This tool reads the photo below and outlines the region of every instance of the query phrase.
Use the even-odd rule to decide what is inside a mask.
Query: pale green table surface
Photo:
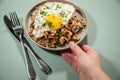
[[[101,65],[103,70],[114,80],[120,80],[120,0],[70,0],[74,3],[82,8],[86,13],[88,17],[89,23],[89,30],[86,37],[82,43],[86,43],[91,46],[95,49],[99,51],[101,59]],[[21,47],[19,43],[9,31],[5,25],[3,21],[3,17],[6,13],[8,15],[9,12],[16,11],[18,14],[20,18],[20,22],[23,23],[23,20],[26,14],[30,8],[41,1],[42,0],[0,0],[0,80],[28,80],[28,79],[25,66],[23,54]],[[30,56],[34,65],[35,70],[37,74],[37,79],[35,80],[79,80],[78,76],[71,66],[64,61],[59,54],[59,52],[53,52],[42,49],[36,45],[26,36],[26,37],[36,52],[52,69],[52,74],[48,75],[45,75],[38,67],[35,61],[32,56]]]

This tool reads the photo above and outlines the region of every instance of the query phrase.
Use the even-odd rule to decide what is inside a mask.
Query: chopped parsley
[[[58,35],[61,36],[62,36],[62,32],[58,32]]]
[[[64,11],[63,10],[59,13],[61,17],[66,17],[66,15]]]
[[[74,42],[77,42],[79,40],[74,40]]]
[[[64,25],[66,24],[61,24],[62,27],[66,26]]]
[[[43,27],[47,25],[50,27],[53,27],[52,22],[48,21],[47,21],[43,23],[42,26]]]
[[[43,28],[46,24],[46,22],[42,24],[42,26]]]
[[[52,27],[52,25],[53,27],[52,22],[47,21],[46,24],[50,27]]]
[[[61,7],[60,3],[59,5],[58,3],[55,10],[62,8]]]
[[[48,15],[47,14],[47,12],[46,12],[42,10],[41,12],[40,10],[40,14],[44,16]]]
[[[83,25],[84,29],[86,26],[86,24],[84,22]]]
[[[50,9],[50,7],[48,6],[46,6],[46,9]]]

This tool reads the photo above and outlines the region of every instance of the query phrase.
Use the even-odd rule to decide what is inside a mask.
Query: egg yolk
[[[62,18],[59,16],[55,14],[48,14],[45,19],[46,21],[46,25],[52,30],[56,30],[60,28],[62,24]]]

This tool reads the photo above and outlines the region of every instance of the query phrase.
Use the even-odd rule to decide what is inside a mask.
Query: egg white
[[[32,33],[36,38],[39,38],[43,36],[44,31],[47,31],[56,32],[55,30],[51,30],[48,26],[45,25],[44,27],[43,24],[45,23],[45,19],[48,14],[54,14],[60,16],[62,19],[62,25],[65,25],[72,16],[73,12],[74,14],[75,9],[72,5],[68,4],[61,3],[57,2],[48,2],[43,5],[38,8],[40,9],[35,10],[32,15],[35,15],[34,29]]]

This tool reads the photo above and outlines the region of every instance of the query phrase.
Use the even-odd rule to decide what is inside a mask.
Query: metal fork
[[[33,56],[39,67],[45,74],[47,74],[51,73],[51,68],[38,56],[34,51],[27,41],[25,43],[22,38],[23,34],[23,30],[21,26],[20,25],[19,19],[18,18],[16,12],[11,12],[13,13],[9,13],[11,21],[13,22],[13,30],[16,36],[18,36],[18,37],[20,40],[21,44],[23,48],[25,50],[24,48],[27,48],[30,52],[32,56]],[[24,51],[24,55],[25,54],[27,53]],[[28,59],[30,61],[28,58],[29,57],[25,58]],[[31,71],[27,71],[29,72]],[[26,63],[27,63],[27,62],[26,61]],[[29,67],[28,66],[28,68],[29,68]],[[28,74],[29,74],[30,73],[28,73]]]
[[[13,26],[12,27],[15,34],[20,40],[21,45],[23,49],[25,60],[26,67],[27,71],[28,78],[31,80],[34,80],[36,78],[36,74],[31,61],[29,56],[24,45],[22,37],[23,35],[23,30],[21,26],[20,27],[20,23],[16,14],[16,12],[12,12],[14,13],[9,13],[11,21],[13,22]]]

